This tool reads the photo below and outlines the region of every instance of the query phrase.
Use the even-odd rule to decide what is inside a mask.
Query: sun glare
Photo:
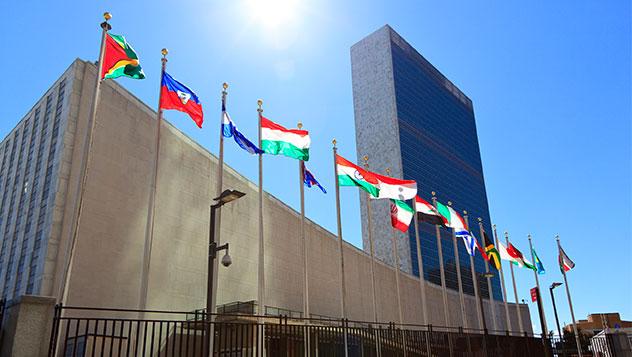
[[[248,0],[248,4],[251,15],[256,22],[266,27],[276,29],[290,24],[296,20],[297,15],[298,0]]]

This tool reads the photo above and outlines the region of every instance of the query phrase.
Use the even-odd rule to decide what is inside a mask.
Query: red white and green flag
[[[509,244],[509,247],[505,247],[502,242],[498,242],[498,248],[499,254],[501,259],[509,261],[515,265],[522,267],[524,266],[524,262],[522,253],[516,249],[513,245]]]
[[[144,79],[145,75],[140,65],[138,57],[135,51],[122,35],[116,35],[108,33],[106,35],[105,51],[103,56],[102,73],[102,79],[113,79],[123,76],[135,79]]]
[[[453,229],[457,232],[463,231],[467,231],[466,225],[463,219],[452,207],[444,205],[437,201],[437,211],[444,217],[447,222],[446,226]]]
[[[558,259],[560,267],[563,273],[567,272],[574,268],[575,264],[566,254],[562,247],[560,245],[559,248],[559,252]]]
[[[379,196],[375,198],[388,198],[396,200],[406,200],[413,199],[417,193],[417,183],[413,180],[403,180],[381,175],[375,174],[379,182]]]
[[[414,213],[413,209],[404,201],[400,200],[396,200],[390,199],[391,220],[392,226],[397,229],[403,232],[407,232]]]
[[[419,221],[421,221],[436,225],[447,225],[448,221],[441,215],[439,213],[433,205],[419,197],[420,196],[415,196],[415,207]]]
[[[309,157],[309,147],[311,142],[308,131],[299,129],[288,129],[264,117],[261,117],[261,149],[266,153],[274,155],[284,155],[299,160],[308,161]]]
[[[361,188],[374,197],[378,197],[380,189],[378,180],[375,174],[360,167],[352,163],[341,156],[336,154],[336,172],[339,186],[356,186]]]

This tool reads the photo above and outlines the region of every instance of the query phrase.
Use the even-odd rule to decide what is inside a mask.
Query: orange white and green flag
[[[136,53],[131,46],[126,40],[124,36],[107,33],[106,36],[105,50],[103,58],[102,71],[102,79],[113,79],[123,76],[135,79],[144,79],[145,75],[140,65],[138,57]]]

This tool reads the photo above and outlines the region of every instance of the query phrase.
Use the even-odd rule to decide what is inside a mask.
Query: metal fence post
[[[62,303],[58,303],[60,304],[55,305],[54,311],[53,324],[51,330],[51,337],[49,347],[49,354],[48,352],[49,357],[52,357],[56,355],[56,351],[58,342],[58,334],[62,307]]]

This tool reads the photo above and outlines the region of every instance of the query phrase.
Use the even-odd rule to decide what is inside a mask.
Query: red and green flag
[[[392,226],[397,229],[405,233],[408,229],[414,213],[413,209],[404,201],[391,199],[390,201],[391,219]]]
[[[144,79],[145,75],[140,65],[138,57],[136,53],[131,46],[126,40],[124,36],[107,33],[106,35],[105,52],[103,57],[102,72],[102,79],[113,79],[123,76],[135,79]]]
[[[338,182],[340,186],[356,186],[364,190],[374,197],[378,197],[379,193],[379,181],[374,173],[363,169],[347,160],[340,155],[336,155],[336,170]]]

